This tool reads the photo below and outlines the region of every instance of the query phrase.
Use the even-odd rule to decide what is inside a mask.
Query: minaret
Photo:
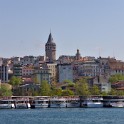
[[[52,35],[50,32],[47,43],[45,45],[46,61],[47,62],[51,63],[55,62],[56,58],[56,45],[53,40]]]

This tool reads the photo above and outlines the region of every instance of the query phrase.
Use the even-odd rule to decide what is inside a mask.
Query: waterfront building
[[[63,82],[65,80],[69,80],[73,82],[73,68],[71,64],[59,64],[58,66],[57,64],[58,74],[58,82]]]
[[[28,77],[32,75],[34,71],[34,67],[32,66],[23,66],[22,69],[22,76],[24,77]]]
[[[110,59],[108,62],[110,69],[110,75],[119,74],[120,74],[124,75],[124,62],[123,62],[119,60],[114,59]]]
[[[124,81],[119,81],[112,83],[112,88],[113,88],[117,90],[123,90],[124,92]]]
[[[16,65],[20,64],[20,57],[15,57],[11,58],[11,59],[13,63],[13,65]]]
[[[8,66],[6,64],[2,64],[1,66],[0,64],[0,79],[2,83],[4,83],[8,82]]]
[[[21,85],[16,89],[15,90],[19,91],[14,93],[20,93],[18,94],[14,94],[16,95],[29,96],[35,95],[32,93],[34,92],[38,92],[40,89],[40,84],[36,84],[31,82],[29,83],[28,83]]]
[[[46,63],[46,65],[50,71],[51,77],[51,81],[56,81],[57,75],[57,64],[55,63]]]
[[[79,60],[82,59],[81,55],[79,51],[79,49],[77,49],[77,52],[75,56],[66,55],[62,55],[58,58],[57,63],[60,64],[68,64],[74,62],[75,60]]]
[[[75,60],[75,56],[63,55],[61,55],[57,61],[58,64],[67,64],[71,63]]]
[[[16,76],[21,78],[22,76],[22,66],[20,65],[13,65],[13,76]]]
[[[51,76],[50,69],[46,68],[41,68],[39,69],[35,69],[32,75],[32,78],[35,83],[41,84],[42,81],[45,80],[50,84],[51,82]]]
[[[8,65],[7,64],[3,62],[3,58],[0,58],[0,79],[2,83],[4,83],[8,82]]]
[[[78,68],[78,72],[79,76],[84,76],[93,77],[97,76],[100,72],[99,66],[98,63],[97,63],[94,61],[89,61],[85,62],[79,65]]]
[[[77,60],[72,63],[73,67],[73,76],[74,80],[78,79],[82,77],[89,77],[90,78],[95,77],[100,74],[101,70],[100,69],[98,61],[97,63],[96,60],[88,61],[87,61],[83,59],[79,59],[81,60]]]
[[[37,58],[38,57],[32,56],[25,56],[21,58],[20,59],[20,65],[33,65],[35,62]]]

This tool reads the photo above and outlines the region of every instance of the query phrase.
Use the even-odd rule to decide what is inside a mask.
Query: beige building
[[[55,63],[47,63],[47,66],[50,71],[51,75],[51,79],[54,80],[56,80],[57,68],[57,64]]]

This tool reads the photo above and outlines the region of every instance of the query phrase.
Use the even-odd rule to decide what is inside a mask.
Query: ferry
[[[14,101],[11,99],[3,99],[1,100],[0,101],[0,109],[8,109],[15,108]]]
[[[124,107],[124,96],[103,96],[104,107]]]
[[[113,102],[115,103],[110,103],[111,108],[112,107],[123,108],[124,106],[124,102]]]
[[[26,109],[31,107],[31,106],[28,99],[22,99],[24,98],[20,99],[16,99],[14,100],[15,102],[15,108],[18,109]]]
[[[88,99],[87,97],[85,101],[84,99],[84,103],[83,101],[81,106],[83,107],[92,108],[99,108],[103,107],[103,98],[101,97],[89,97]]]
[[[40,98],[38,99],[33,100],[33,102],[31,104],[31,108],[48,108],[49,104],[49,99]]]
[[[66,107],[69,108],[79,108],[80,106],[80,100],[77,96],[77,98],[73,98],[69,97],[71,98],[67,98],[66,103],[67,104]]]
[[[64,98],[54,97],[50,99],[50,107],[53,108],[66,108],[66,99]]]

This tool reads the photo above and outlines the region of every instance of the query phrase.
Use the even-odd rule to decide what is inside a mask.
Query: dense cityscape
[[[124,0],[0,0],[0,45],[1,43],[0,52],[0,123],[3,124],[124,124],[124,47]]]
[[[124,85],[123,77],[124,71],[124,62],[119,60],[116,60],[113,56],[112,58],[110,57],[106,58],[100,57],[96,58],[91,56],[82,57],[78,48],[75,56],[63,55],[56,59],[56,44],[53,39],[52,35],[50,32],[47,43],[45,45],[45,56],[28,56],[20,57],[4,58],[0,58],[0,70],[1,88],[0,95],[3,96],[19,95],[22,96],[34,96],[38,95],[47,96],[47,95],[52,96],[56,95],[60,96],[81,95],[98,95],[102,94],[123,95]]]

